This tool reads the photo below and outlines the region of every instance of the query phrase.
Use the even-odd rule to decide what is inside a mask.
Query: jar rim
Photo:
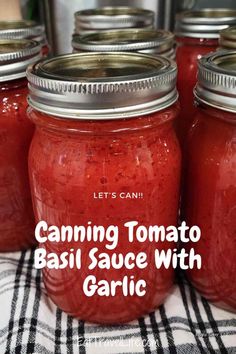
[[[172,60],[160,56],[156,57],[138,53],[114,52],[98,52],[92,53],[66,54],[42,61],[28,68],[27,73],[30,94],[29,103],[32,107],[39,111],[61,117],[76,119],[116,119],[122,117],[133,117],[139,115],[144,115],[168,107],[177,100],[176,81],[177,70],[176,65]]]
[[[219,38],[219,32],[224,29],[230,26],[236,24],[236,9],[227,8],[208,8],[204,9],[198,10],[193,10],[187,11],[177,14],[176,19],[176,23],[175,32],[177,36],[181,37],[204,38]]]
[[[33,40],[25,39],[0,39],[0,82],[10,81],[21,78],[26,77],[26,68],[31,64],[35,62],[40,59],[41,45],[37,42]]]
[[[219,43],[222,48],[229,49],[236,49],[236,26],[232,26],[225,29],[220,32],[220,36]]]
[[[203,57],[199,60],[198,69],[198,81],[196,86],[194,90],[194,93],[196,100],[210,106],[223,110],[236,113],[236,95],[235,91],[236,85],[236,51],[219,51],[215,53],[211,53]]]
[[[154,21],[154,12],[150,10],[145,9],[126,6],[106,6],[104,7],[96,8],[78,11],[74,13],[75,23],[75,33],[80,33],[84,31],[98,30],[102,30],[114,28],[118,29],[121,28],[138,28],[151,26],[152,28]]]
[[[132,18],[136,16],[148,16],[152,17],[153,15],[153,11],[147,9],[135,7],[125,6],[106,6],[102,7],[94,8],[82,10],[75,12],[75,16],[79,16],[80,18],[84,15],[87,19],[87,16],[92,16],[96,17],[97,20],[100,21],[102,20],[100,16],[115,17],[122,16],[131,16]]]
[[[11,20],[7,21],[0,21],[0,39],[5,39],[3,38],[12,39],[18,38],[20,39],[24,39],[36,37],[45,37],[45,28],[43,25],[31,20]]]
[[[174,35],[170,31],[164,30],[140,29],[126,29],[124,30],[114,30],[103,32],[95,32],[90,34],[84,35],[74,35],[72,41],[72,46],[74,50],[89,51],[137,51],[151,49],[157,53],[167,52],[169,50],[173,48],[175,43],[174,39]]]

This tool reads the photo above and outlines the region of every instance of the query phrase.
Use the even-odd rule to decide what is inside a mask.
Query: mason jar
[[[188,11],[178,15],[176,21],[176,34],[177,46],[176,57],[178,68],[178,80],[177,85],[180,96],[180,101],[181,109],[180,118],[177,123],[179,136],[183,145],[186,139],[187,133],[193,122],[193,117],[195,113],[195,109],[193,103],[194,100],[192,92],[197,80],[197,62],[202,56],[207,54],[216,50],[218,46],[219,31],[233,24],[236,24],[236,11],[229,9],[205,9],[203,10]]]
[[[61,241],[53,242],[47,239],[45,243],[41,242],[38,246],[58,255],[67,250],[81,250],[82,268],[51,269],[47,266],[43,269],[44,281],[50,298],[64,311],[81,319],[101,323],[118,323],[130,321],[153,310],[163,302],[173,285],[174,271],[171,266],[167,269],[163,266],[159,269],[154,266],[154,249],[165,250],[174,248],[175,244],[166,241],[157,243],[147,242],[142,243],[135,239],[130,243],[127,238],[126,222],[135,221],[147,228],[151,225],[157,224],[165,226],[177,224],[181,154],[173,126],[173,122],[178,112],[176,84],[176,66],[174,62],[161,56],[155,57],[142,54],[121,53],[88,53],[72,54],[56,57],[31,66],[28,71],[30,93],[29,100],[30,107],[29,116],[36,126],[36,130],[30,150],[29,159],[29,169],[34,210],[37,222],[43,221],[60,228],[63,224],[72,226],[100,225],[106,229],[113,225],[118,226],[120,238],[116,248],[112,250],[106,249],[106,241],[96,242]],[[87,297],[83,290],[84,282],[91,273],[99,284],[105,279],[108,284],[132,277],[135,282],[140,278],[146,282],[146,294],[142,296],[125,296],[119,287],[115,295]],[[136,255],[144,251],[148,258],[148,267],[130,270],[123,267],[119,269],[88,269],[90,262],[89,253],[92,247],[97,247],[98,253],[105,252],[112,257],[114,252],[122,257],[129,251]]]
[[[121,51],[130,52],[136,52],[154,55],[162,55],[174,59],[175,57],[175,43],[174,36],[171,32],[164,30],[156,30],[140,29],[132,30],[114,30],[103,32],[98,32],[87,35],[74,35],[72,41],[73,52],[80,52],[117,52]]]
[[[189,135],[187,149],[187,169],[185,199],[185,217],[188,225],[198,225],[201,229],[202,236],[197,244],[189,244],[189,247],[194,247],[196,252],[202,256],[202,268],[189,270],[188,275],[193,284],[203,296],[218,306],[236,312],[236,284],[235,280],[236,268],[236,158],[236,96],[235,92],[236,78],[236,52],[217,52],[201,58],[199,65],[198,82],[195,91],[195,98],[198,105],[197,112],[194,123]]]
[[[15,21],[11,20],[13,21],[0,21],[0,39],[32,39],[38,42],[42,45],[42,55],[46,56],[48,55],[50,50],[49,47],[46,37],[45,30],[44,26],[37,23],[38,22],[27,20],[21,20]]]
[[[19,40],[1,39],[0,42],[0,104],[0,143],[1,147],[0,152],[0,252],[5,251],[17,251],[28,248],[35,243],[34,234],[34,219],[32,207],[28,175],[28,166],[27,162],[29,146],[31,141],[34,130],[34,126],[28,119],[26,114],[27,106],[27,95],[28,93],[26,75],[26,69],[29,64],[39,60],[41,47],[37,42],[30,40]]]
[[[79,34],[81,35],[88,34],[92,32],[105,31],[112,29],[120,29],[143,28],[154,28],[154,13],[153,11],[140,8],[121,6],[109,7],[104,7],[92,9],[83,10],[79,11],[74,14],[75,22],[75,34]]]

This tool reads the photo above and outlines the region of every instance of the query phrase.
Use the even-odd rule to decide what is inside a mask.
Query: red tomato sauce
[[[176,105],[154,114],[130,119],[99,121],[90,121],[59,119],[30,109],[29,115],[37,127],[30,150],[29,165],[33,202],[37,221],[46,220],[49,225],[86,225],[89,220],[94,224],[104,226],[115,225],[119,226],[119,243],[115,250],[107,250],[104,243],[80,243],[76,242],[52,243],[48,241],[42,245],[49,252],[59,253],[72,248],[82,250],[82,269],[44,269],[44,280],[49,297],[62,309],[68,313],[81,319],[101,323],[119,323],[129,321],[149,312],[162,303],[173,285],[174,271],[163,267],[159,270],[154,265],[154,248],[166,250],[175,246],[166,242],[154,243],[127,242],[127,231],[123,226],[126,221],[136,220],[143,225],[176,225],[179,197],[180,162],[181,158],[179,146],[173,127],[173,122],[178,110]],[[83,282],[89,274],[95,275],[98,281],[105,278],[109,283],[113,280],[122,280],[124,276],[134,276],[134,280],[145,279],[147,286],[146,296],[123,296],[121,289],[117,290],[116,296],[98,296],[86,297],[83,291]],[[149,266],[144,269],[135,268],[131,270],[122,269],[88,270],[89,263],[88,252],[92,247],[97,247],[99,252],[126,254],[131,251],[136,255],[140,252],[147,252]],[[135,199],[93,199],[93,192],[116,192],[117,196],[121,192],[137,192],[143,192],[143,198]]]
[[[26,114],[27,102],[26,98],[28,92],[26,79],[22,79],[0,84],[0,142],[1,146],[0,153],[0,251],[14,251],[26,249],[35,243],[34,234],[34,221],[28,176],[28,169],[27,160],[29,147],[34,131],[34,126],[27,118]]]
[[[236,311],[236,193],[236,135],[235,114],[226,112],[211,108],[204,108],[198,112],[188,140],[188,156],[185,197],[185,217],[188,225],[197,225],[201,228],[202,234],[200,241],[196,244],[188,244],[192,247],[202,256],[202,269],[188,270],[188,275],[193,284],[205,297],[216,305],[232,311]]]
[[[180,97],[179,97],[181,109],[180,113],[179,118],[176,122],[178,135],[183,146],[186,140],[188,132],[193,122],[194,117],[196,110],[194,106],[194,102],[193,89],[196,84],[197,80],[197,63],[200,58],[204,55],[216,50],[218,46],[218,39],[208,39],[181,37],[177,37],[177,43],[176,60],[178,67],[177,87],[179,92]]]

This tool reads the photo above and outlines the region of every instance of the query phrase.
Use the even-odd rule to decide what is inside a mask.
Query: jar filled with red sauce
[[[121,51],[128,52],[136,52],[154,55],[161,55],[173,59],[175,58],[175,43],[174,36],[171,32],[164,30],[140,29],[129,29],[125,30],[112,30],[104,32],[97,32],[85,35],[74,35],[72,41],[73,52],[117,52]]]
[[[15,251],[25,249],[29,247],[35,243],[34,236],[34,221],[28,177],[28,169],[27,162],[28,152],[34,129],[33,125],[27,118],[26,113],[28,88],[27,90],[26,70],[27,66],[40,58],[40,53],[41,47],[37,42],[29,40],[5,40],[1,39],[0,43],[0,143],[1,147],[0,152],[0,252],[5,251]]]
[[[198,111],[193,126],[190,131],[188,141],[186,188],[185,193],[185,218],[189,226],[198,225],[201,229],[202,236],[198,243],[188,245],[194,247],[196,252],[202,256],[202,269],[188,270],[188,275],[193,284],[201,294],[218,306],[236,312],[236,96],[235,92],[236,76],[236,52],[217,52],[204,57],[200,60],[198,81],[195,91],[196,102],[198,103]]]
[[[42,56],[46,56],[50,53],[50,48],[46,37],[45,30],[44,26],[34,21],[26,20],[12,20],[10,21],[0,21],[0,39],[31,39],[36,41],[40,43],[42,47],[41,52]]]
[[[178,112],[176,84],[176,65],[170,60],[163,57],[153,57],[143,54],[119,53],[85,53],[65,55],[48,60],[31,67],[28,72],[30,92],[30,105],[29,116],[36,126],[36,132],[33,139],[29,156],[29,167],[33,202],[37,222],[44,220],[49,225],[55,225],[59,228],[63,225],[100,225],[107,228],[111,225],[117,225],[119,229],[119,241],[115,250],[108,250],[105,242],[55,242],[47,241],[39,246],[59,255],[63,251],[73,249],[82,249],[82,269],[54,269],[44,268],[43,275],[45,285],[50,298],[64,311],[81,319],[101,323],[120,323],[132,320],[151,311],[162,303],[170,291],[173,284],[174,272],[172,268],[156,268],[154,264],[154,249],[167,250],[176,246],[165,241],[156,243],[148,242],[141,243],[134,239],[132,243],[128,242],[125,223],[134,220],[146,227],[150,225],[176,225],[178,207],[181,154],[173,126],[173,122]],[[135,282],[140,278],[146,281],[146,294],[142,296],[125,296],[121,288],[112,296],[101,296],[96,293],[91,297],[86,296],[83,290],[83,283],[90,274],[95,275],[97,283],[105,279],[109,285],[113,281],[121,281],[126,277],[132,277]],[[90,263],[89,251],[96,246],[99,254],[106,252],[111,256],[115,253],[124,256],[129,252],[146,252],[149,264],[147,268],[119,269],[87,269]],[[135,192],[141,193],[139,198],[129,198]]]
[[[180,14],[177,16],[176,25],[176,36],[177,44],[176,59],[178,67],[178,75],[177,86],[180,96],[181,113],[177,122],[177,129],[180,140],[183,145],[186,139],[188,131],[192,125],[195,112],[193,93],[193,89],[197,80],[197,63],[200,58],[205,55],[216,50],[218,47],[219,31],[227,27],[232,24],[236,24],[236,11],[228,9],[206,9],[204,10],[188,11]]]

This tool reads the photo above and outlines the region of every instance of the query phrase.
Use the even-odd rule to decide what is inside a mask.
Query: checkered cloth
[[[188,353],[194,354],[199,353],[236,353],[236,315],[216,308],[199,296],[183,277],[179,276],[178,284],[163,306],[158,310],[145,317],[131,323],[121,326],[102,326],[84,323],[68,316],[57,308],[49,299],[42,282],[40,271],[34,269],[33,264],[34,250],[21,253],[0,254],[0,354],[8,354],[12,353],[23,354],[27,353],[42,354],[100,354],[142,353],[146,354],[159,353],[163,354]]]

